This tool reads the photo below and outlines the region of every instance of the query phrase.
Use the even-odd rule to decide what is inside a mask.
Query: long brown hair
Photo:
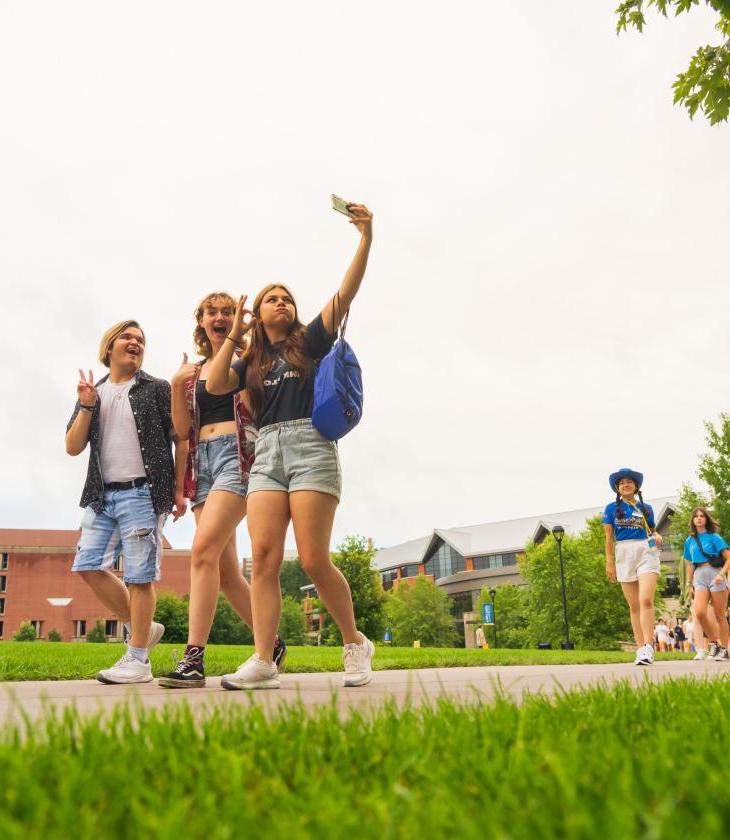
[[[695,514],[699,512],[704,513],[705,519],[705,528],[707,532],[714,533],[717,529],[717,522],[712,517],[705,507],[697,507],[693,509],[690,520],[690,529],[693,536],[698,534],[694,521]]]
[[[224,306],[230,307],[232,312],[235,312],[236,306],[236,301],[228,292],[212,292],[200,301],[195,310],[194,314],[196,325],[193,336],[196,352],[208,359],[213,356],[212,346],[205,330],[200,323],[205,310],[215,299],[219,298],[224,301]]]
[[[277,355],[281,356],[299,372],[301,388],[313,374],[314,365],[305,348],[305,326],[299,319],[297,305],[289,289],[281,283],[272,283],[264,287],[256,296],[252,309],[256,322],[247,335],[250,339],[242,357],[247,361],[246,380],[246,390],[250,399],[253,416],[258,422],[263,407],[264,379],[271,367]],[[278,288],[284,290],[294,303],[295,315],[294,321],[282,347],[277,351],[270,342],[260,319],[260,310],[263,299],[273,290]]]

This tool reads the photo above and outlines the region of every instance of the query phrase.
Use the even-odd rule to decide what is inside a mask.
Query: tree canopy
[[[716,45],[708,45],[699,47],[690,61],[688,68],[678,75],[673,85],[675,102],[685,106],[692,119],[699,108],[712,124],[727,121],[730,110],[730,0],[704,0],[705,4],[713,9],[718,15],[716,28],[722,37],[722,42]],[[630,27],[642,32],[646,22],[644,8],[654,6],[661,15],[668,17],[671,11],[676,16],[691,11],[694,6],[699,6],[702,0],[624,0],[616,9],[618,34]]]
[[[417,577],[412,585],[401,584],[391,591],[387,601],[387,614],[392,633],[393,643],[398,646],[409,646],[418,639],[423,647],[452,647],[457,641],[457,632],[454,626],[454,619],[450,612],[450,602],[448,596],[442,591],[427,577],[422,575]]]

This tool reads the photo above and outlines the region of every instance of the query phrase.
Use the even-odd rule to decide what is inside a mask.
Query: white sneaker
[[[159,643],[163,636],[166,628],[160,622],[152,622],[148,645],[149,650]]]
[[[696,654],[693,658],[693,661],[703,660],[707,658],[707,654],[705,650],[698,650]]]
[[[375,653],[375,648],[372,642],[363,635],[363,642],[359,644],[348,644],[344,646],[343,659],[345,674],[342,682],[345,687],[364,686],[372,681],[372,659]]]
[[[641,665],[645,664],[644,659],[645,652],[646,650],[646,646],[641,646],[637,648],[634,665]]]
[[[721,647],[716,655],[712,657],[714,661],[730,661],[730,654],[727,649]]]
[[[652,645],[646,645],[644,651],[643,664],[648,665],[654,665],[654,649]]]
[[[221,686],[227,690],[266,689],[278,689],[280,685],[277,668],[273,662],[267,662],[259,658],[257,654],[253,654],[250,658],[240,665],[236,672],[232,674],[224,675],[221,680]]]
[[[153,678],[150,663],[143,663],[132,655],[131,653],[127,652],[110,668],[99,672],[96,677],[100,682],[108,684],[121,684],[144,683],[151,682]]]

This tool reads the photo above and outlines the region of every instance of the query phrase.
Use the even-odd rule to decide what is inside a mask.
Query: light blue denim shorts
[[[342,476],[336,443],[326,439],[314,428],[310,419],[301,419],[269,425],[260,429],[255,450],[255,460],[250,475],[248,492],[265,491],[280,491],[291,492],[307,490],[320,492],[335,496],[339,500],[342,488]]]
[[[245,497],[247,493],[247,484],[242,482],[239,461],[237,437],[234,433],[213,437],[199,441],[197,453],[197,488],[195,498],[192,502],[192,508],[204,502],[211,491],[226,491]]]
[[[77,572],[98,571],[111,568],[119,555],[123,555],[123,579],[126,584],[144,584],[159,580],[163,547],[163,526],[167,515],[159,516],[155,513],[148,484],[139,487],[122,490],[105,490],[103,510],[98,514],[90,507],[86,508],[81,524],[81,533],[72,570]]]
[[[723,592],[727,590],[729,585],[724,577],[721,584],[716,584],[715,579],[722,569],[714,568],[708,563],[706,563],[695,567],[692,580],[695,591],[705,590],[711,592]]]

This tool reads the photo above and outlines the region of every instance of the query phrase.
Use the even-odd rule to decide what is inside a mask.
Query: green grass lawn
[[[82,679],[93,678],[99,670],[112,664],[124,650],[120,644],[66,643],[37,642],[0,642],[0,681]],[[375,670],[444,667],[456,666],[586,664],[628,662],[633,661],[633,653],[594,651],[549,651],[498,649],[494,650],[443,648],[439,649],[378,647],[374,663]],[[342,667],[340,648],[290,647],[284,670],[295,673],[337,671]],[[206,673],[211,676],[232,672],[254,650],[249,647],[211,645],[206,650]],[[152,652],[153,671],[157,677],[173,668],[173,650],[182,655],[185,645],[160,644]],[[691,654],[661,655],[657,658],[691,658]]]
[[[0,727],[0,836],[6,840],[86,838],[317,838],[476,838],[550,838],[624,840],[639,838],[717,838],[730,835],[727,758],[730,753],[730,679],[676,680],[631,689],[626,684],[565,694],[555,698],[527,697],[521,705],[500,697],[493,705],[460,705],[445,701],[430,706],[400,710],[392,706],[342,719],[332,707],[309,712],[297,706],[266,714],[258,707],[235,703],[210,708],[202,718],[183,702],[158,711],[122,709],[100,719],[65,710],[37,722]]]

